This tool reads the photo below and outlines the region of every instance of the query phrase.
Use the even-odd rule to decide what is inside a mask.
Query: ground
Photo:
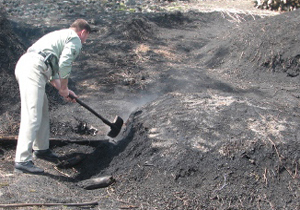
[[[300,209],[300,188],[298,168],[300,163],[299,96],[299,11],[279,14],[275,12],[258,10],[253,7],[251,1],[209,1],[194,3],[180,2],[175,12],[174,3],[157,3],[155,9],[141,13],[113,12],[113,6],[102,5],[97,1],[45,1],[23,0],[18,2],[2,0],[4,7],[0,17],[0,25],[7,30],[0,30],[0,92],[0,136],[0,204],[29,204],[15,209]],[[102,121],[79,105],[64,102],[53,88],[47,86],[51,118],[51,148],[62,157],[61,162],[57,164],[35,159],[37,166],[44,168],[46,173],[42,176],[13,173],[15,149],[20,117],[20,106],[18,88],[13,72],[16,61],[31,43],[47,32],[67,26],[77,18],[85,18],[91,23],[93,31],[74,67],[70,81],[70,86],[82,100],[112,122],[116,114],[123,118],[125,123],[119,136],[113,139],[106,136],[109,129]],[[107,187],[88,190],[83,187],[86,182],[102,176],[111,176],[116,181]],[[78,204],[93,201],[97,203],[79,207],[66,204]],[[78,161],[68,165],[63,164],[73,159],[78,156]],[[65,205],[53,206],[48,203]],[[35,206],[37,202],[45,205]]]

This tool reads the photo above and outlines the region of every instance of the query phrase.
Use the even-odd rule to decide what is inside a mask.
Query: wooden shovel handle
[[[77,103],[78,103],[82,106],[88,110],[103,121],[103,122],[111,127],[113,126],[113,124],[99,114],[86,104],[84,102],[77,98],[72,95],[67,96],[71,98],[71,99],[75,99]]]

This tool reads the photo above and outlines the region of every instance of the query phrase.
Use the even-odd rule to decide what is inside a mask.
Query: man
[[[19,60],[15,69],[15,74],[19,85],[21,100],[21,120],[15,159],[15,172],[20,172],[38,174],[43,173],[44,170],[34,165],[33,161],[33,157],[55,162],[58,160],[58,156],[52,152],[49,148],[50,124],[49,119],[48,100],[45,91],[45,87],[48,80],[58,90],[59,94],[68,101],[76,102],[68,96],[70,95],[77,97],[75,93],[68,88],[68,79],[70,75],[72,63],[81,51],[82,44],[86,41],[91,30],[89,24],[84,19],[78,19],[67,29],[58,30],[45,35],[30,47],[27,51]]]

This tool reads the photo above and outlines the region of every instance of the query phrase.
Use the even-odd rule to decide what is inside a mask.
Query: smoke
[[[160,96],[157,94],[148,94],[146,95],[141,95],[137,97],[131,97],[121,102],[120,106],[121,104],[120,110],[122,110],[120,114],[124,120],[128,119],[131,114],[132,113],[137,110],[141,108],[150,102],[155,100],[155,99]]]

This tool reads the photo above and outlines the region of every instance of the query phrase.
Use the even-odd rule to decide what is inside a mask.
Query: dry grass
[[[151,47],[145,44],[139,44],[134,51],[138,58],[138,62],[141,62],[149,60],[149,55],[148,53],[152,51],[154,53],[159,55],[167,60],[174,61],[180,61],[183,59],[181,54],[180,56],[176,54],[175,50],[171,49],[173,48],[171,47],[160,46],[158,45],[154,47]]]

